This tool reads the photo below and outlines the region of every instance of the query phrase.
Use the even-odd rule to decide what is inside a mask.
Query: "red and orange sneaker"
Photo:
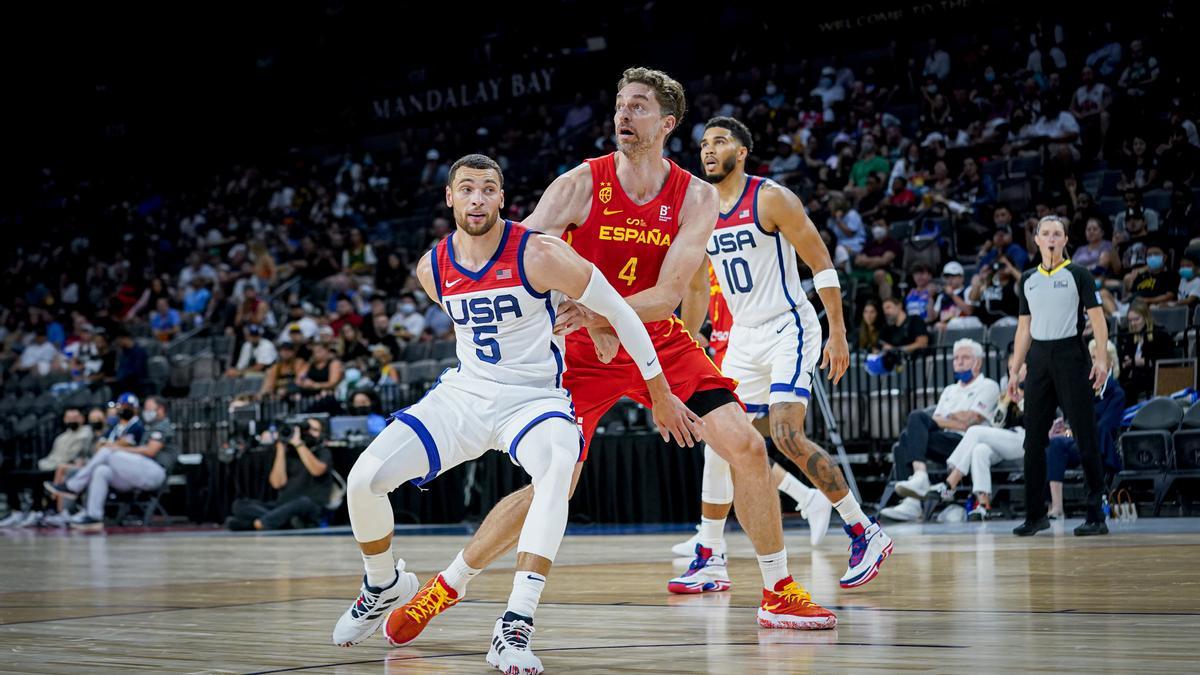
[[[427,582],[408,603],[393,610],[388,617],[385,626],[385,635],[391,645],[397,647],[404,646],[415,640],[434,617],[458,603],[461,599],[456,591],[446,583],[440,573]]]
[[[838,620],[833,612],[813,602],[809,593],[806,591],[789,576],[779,581],[776,585],[774,591],[764,589],[762,602],[758,611],[758,621],[760,626],[767,628],[782,628],[800,630],[822,630],[835,628]]]

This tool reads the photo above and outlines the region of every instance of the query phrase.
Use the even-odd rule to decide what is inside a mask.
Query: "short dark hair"
[[[632,67],[625,70],[617,86],[618,91],[631,83],[639,83],[644,84],[654,89],[656,98],[660,105],[664,116],[671,115],[676,118],[676,130],[681,124],[687,109],[685,93],[681,84],[663,71],[641,67]]]
[[[485,170],[490,169],[495,171],[499,177],[500,187],[503,188],[504,179],[502,170],[500,166],[494,159],[482,154],[475,153],[463,156],[453,163],[449,171],[447,181],[447,186],[452,186],[458,170],[463,167],[480,170]]]
[[[737,141],[750,152],[753,152],[753,137],[751,132],[745,124],[738,120],[732,117],[722,116],[711,118],[705,125],[705,130],[716,127],[728,130]]]

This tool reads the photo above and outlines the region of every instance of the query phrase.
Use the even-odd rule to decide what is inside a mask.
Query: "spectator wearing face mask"
[[[1162,248],[1158,246],[1148,247],[1144,266],[1135,268],[1125,276],[1125,286],[1132,298],[1139,298],[1149,306],[1165,305],[1174,301],[1180,284],[1180,275],[1173,270],[1167,268],[1165,254]]]
[[[822,71],[817,87],[811,90],[810,95],[820,100],[824,113],[824,120],[831,123],[835,118],[833,107],[838,103],[845,100],[846,96],[844,88],[834,80],[836,70],[832,67],[826,66]]]
[[[0,483],[7,492],[10,515],[0,522],[0,528],[32,526],[42,519],[46,501],[45,492],[37,487],[60,467],[69,466],[90,450],[94,430],[84,423],[84,416],[79,409],[72,408],[65,411],[63,417],[65,430],[55,438],[50,452],[37,461],[37,472],[0,471]],[[28,511],[21,510],[21,493],[27,489],[31,492],[32,500]]]
[[[1189,258],[1182,258],[1178,272],[1180,282],[1177,294],[1177,303],[1191,307],[1195,306],[1200,300],[1200,279],[1197,275],[1197,267],[1195,261]]]
[[[418,312],[415,297],[411,294],[405,294],[400,298],[396,313],[391,317],[392,334],[406,340],[412,340],[417,338],[424,330],[426,326],[426,321],[424,316]],[[402,327],[402,331],[396,332],[397,326]]]
[[[369,434],[373,437],[379,434],[387,424],[386,418],[380,413],[378,404],[373,394],[365,390],[354,392],[348,414],[367,417],[367,426]]]
[[[871,229],[871,240],[865,243],[861,252],[853,258],[854,268],[850,275],[865,282],[874,282],[880,299],[891,297],[894,278],[893,271],[904,252],[901,243],[891,236],[890,229],[882,219],[875,221]]]

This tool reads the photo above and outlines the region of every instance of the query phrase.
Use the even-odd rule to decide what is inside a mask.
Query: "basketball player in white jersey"
[[[880,564],[892,551],[892,541],[874,520],[866,516],[848,488],[843,475],[828,453],[805,437],[804,421],[821,346],[821,329],[817,314],[801,286],[797,268],[797,253],[814,272],[814,284],[826,309],[830,332],[820,367],[830,366],[829,376],[836,384],[848,366],[848,352],[838,277],[824,244],[796,194],[772,181],[745,175],[745,162],[754,142],[748,128],[735,118],[718,117],[708,121],[701,143],[701,159],[707,180],[718,186],[722,212],[706,249],[734,321],[721,371],[739,382],[737,393],[751,415],[768,412],[772,439],[781,452],[800,468],[839,512],[851,541],[849,566],[839,583],[846,589],[864,584],[877,576]],[[684,594],[728,590],[730,584],[724,557],[724,524],[734,496],[729,464],[710,448],[706,449],[702,489],[702,518],[695,558],[687,573],[668,582],[669,591]],[[695,292],[695,283],[684,304],[685,323],[700,324],[708,305],[707,293]]]
[[[690,447],[699,437],[699,419],[671,394],[650,338],[636,314],[595,268],[562,241],[497,218],[503,203],[503,178],[498,163],[483,155],[469,155],[455,162],[449,173],[446,202],[453,210],[458,229],[421,258],[416,273],[428,295],[439,302],[455,323],[459,369],[447,372],[416,405],[392,414],[392,422],[361,455],[349,475],[347,497],[353,531],[363,556],[366,574],[360,594],[334,627],[333,642],[346,647],[370,638],[392,608],[408,602],[418,591],[418,581],[392,553],[393,513],[387,494],[407,480],[421,485],[454,466],[478,457],[492,447],[506,452],[532,477],[535,495],[519,539],[517,571],[507,610],[496,622],[487,661],[504,672],[541,673],[542,665],[529,649],[535,608],[565,530],[569,487],[582,444],[570,398],[562,386],[563,363],[559,341],[552,333],[556,308],[564,294],[608,317],[627,351],[633,356],[655,402],[652,411],[662,434]]]

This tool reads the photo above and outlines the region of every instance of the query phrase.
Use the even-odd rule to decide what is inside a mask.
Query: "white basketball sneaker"
[[[684,574],[668,581],[668,592],[679,594],[692,594],[727,591],[731,588],[726,562],[724,557],[697,543],[695,550],[695,557],[688,569]]]
[[[405,560],[399,559],[396,563],[397,578],[391,585],[383,588],[368,586],[365,575],[359,595],[351,606],[338,620],[333,632],[333,643],[338,646],[348,647],[359,643],[374,635],[392,608],[403,605],[413,598],[419,587],[418,579],[414,574],[405,572]]]
[[[812,490],[806,503],[802,505],[798,504],[797,509],[808,522],[810,527],[810,543],[814,548],[821,543],[827,533],[833,508],[831,502],[820,491]]]
[[[671,550],[676,557],[690,558],[694,557],[696,545],[699,544],[699,533],[700,525],[696,526],[697,533],[687,540],[674,545]],[[725,556],[727,547],[723,537],[719,544],[714,550],[720,555]]]
[[[540,659],[531,652],[529,645],[535,627],[525,619],[509,612],[495,622],[492,642],[486,657],[486,662],[507,675],[540,675],[544,670]]]

